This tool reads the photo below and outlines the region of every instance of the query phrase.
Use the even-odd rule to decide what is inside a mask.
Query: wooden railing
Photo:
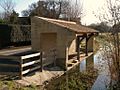
[[[24,52],[23,54],[21,53],[11,56],[0,56],[0,74],[10,75],[14,75],[19,76],[20,79],[22,79],[23,75],[27,74],[33,71],[38,70],[38,69],[42,71],[41,68],[42,70],[41,62],[42,64],[41,60],[42,62],[42,58],[39,57],[42,57],[42,53],[36,52]]]
[[[18,76],[21,80],[23,76],[29,73],[34,71],[39,70],[42,72],[43,67],[47,66],[48,65],[54,63],[52,64],[56,65],[56,50],[51,50],[47,53],[40,52],[28,51],[24,52],[11,55],[1,55],[0,58],[0,74],[9,75],[11,75]]]

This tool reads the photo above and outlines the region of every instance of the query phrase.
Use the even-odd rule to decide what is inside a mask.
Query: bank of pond
[[[69,71],[65,71],[64,75],[63,75],[59,77],[53,78],[49,81],[46,81],[43,86],[38,86],[32,85],[25,87],[23,87],[15,83],[13,82],[15,81],[1,81],[0,84],[0,90],[4,89],[4,87],[7,88],[11,88],[9,89],[5,89],[8,90],[44,90],[42,89],[47,90],[107,90],[106,85],[108,84],[104,81],[109,81],[109,78],[107,69],[106,65],[105,65],[101,62],[104,62],[102,58],[102,56],[100,56],[100,52],[98,51],[96,54],[92,55],[86,59],[81,61],[81,63],[70,70]],[[102,65],[104,66],[101,66]]]

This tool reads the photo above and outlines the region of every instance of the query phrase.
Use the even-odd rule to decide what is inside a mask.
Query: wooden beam
[[[39,54],[41,53],[34,53],[36,54],[24,55],[26,56],[21,56],[21,59],[25,59],[30,58],[37,56],[41,55]]]
[[[10,64],[0,63],[0,68],[1,66],[12,67],[19,67],[19,65],[17,64]]]
[[[22,67],[24,67],[32,65],[40,62],[40,60],[36,60],[26,63],[22,64]]]
[[[43,58],[42,60],[43,56],[43,53],[41,51],[40,56],[40,67],[41,65],[40,69],[41,73],[43,69]]]
[[[85,34],[81,35],[83,36],[77,36],[77,43],[76,41],[77,45],[76,44],[77,47],[76,49],[77,53],[77,60],[80,60],[80,47],[79,47],[83,39],[86,38]]]
[[[19,62],[20,64],[21,60],[20,62],[20,57],[14,56],[12,56],[0,55],[1,61],[3,59],[7,61],[12,61]]]
[[[80,37],[77,37],[77,59],[79,62],[80,58],[80,51],[79,44],[80,46],[79,40],[80,42]]]
[[[24,71],[22,71],[22,75],[26,74],[35,70],[40,68],[40,66],[36,66],[36,67],[28,69]]]
[[[0,75],[19,75],[19,72],[0,72]]]
[[[85,55],[88,56],[88,44],[87,33],[86,36],[86,41],[85,45],[86,43],[85,48]]]
[[[19,60],[21,61],[19,67],[20,71],[19,73],[19,77],[21,80],[23,76],[22,73],[23,69],[22,65],[23,63],[23,59]]]

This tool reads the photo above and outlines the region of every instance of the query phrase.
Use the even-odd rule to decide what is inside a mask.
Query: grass
[[[78,68],[80,67],[79,66],[75,67],[71,70],[60,77],[58,78],[54,78],[46,84],[44,88],[46,88],[44,89],[43,88],[42,86],[37,87],[39,86],[32,85],[24,87],[17,84],[13,81],[12,80],[10,81],[0,81],[0,90],[85,90],[89,90],[93,84],[96,79],[97,75],[97,71],[90,67],[88,67],[87,71],[81,73]]]
[[[0,90],[41,90],[41,87],[38,87],[34,85],[26,86],[27,87],[21,86],[17,84],[13,81],[0,81]]]
[[[89,90],[93,84],[96,79],[97,75],[97,71],[89,68],[88,70],[82,73],[79,71],[78,67],[77,67],[72,70],[66,73],[62,76],[58,78],[52,80],[45,86],[46,90]]]
[[[75,68],[72,69],[74,70],[72,70],[67,73],[66,73],[60,77],[59,78],[55,78],[53,79],[45,86],[46,90],[89,90],[93,84],[97,76],[97,71],[90,68],[85,72],[82,73],[78,71],[80,70],[76,68],[79,68],[77,67]],[[13,81],[0,81],[0,90],[44,90],[40,87],[38,87],[34,85],[32,85],[25,87],[18,85]],[[94,41],[96,48],[95,46],[94,51],[97,51],[98,50],[100,45],[98,44],[100,43],[98,39],[100,39],[104,37],[99,37]]]

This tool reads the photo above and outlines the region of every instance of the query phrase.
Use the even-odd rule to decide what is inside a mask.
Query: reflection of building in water
[[[82,72],[88,69],[89,69],[93,70],[94,68],[94,55],[89,56],[87,59],[81,61],[80,66],[80,72]]]
[[[81,61],[80,66],[80,72],[82,72],[86,70],[86,60],[82,60],[84,61]]]
[[[93,70],[94,68],[94,55],[89,56],[86,60],[86,68],[89,69]]]

